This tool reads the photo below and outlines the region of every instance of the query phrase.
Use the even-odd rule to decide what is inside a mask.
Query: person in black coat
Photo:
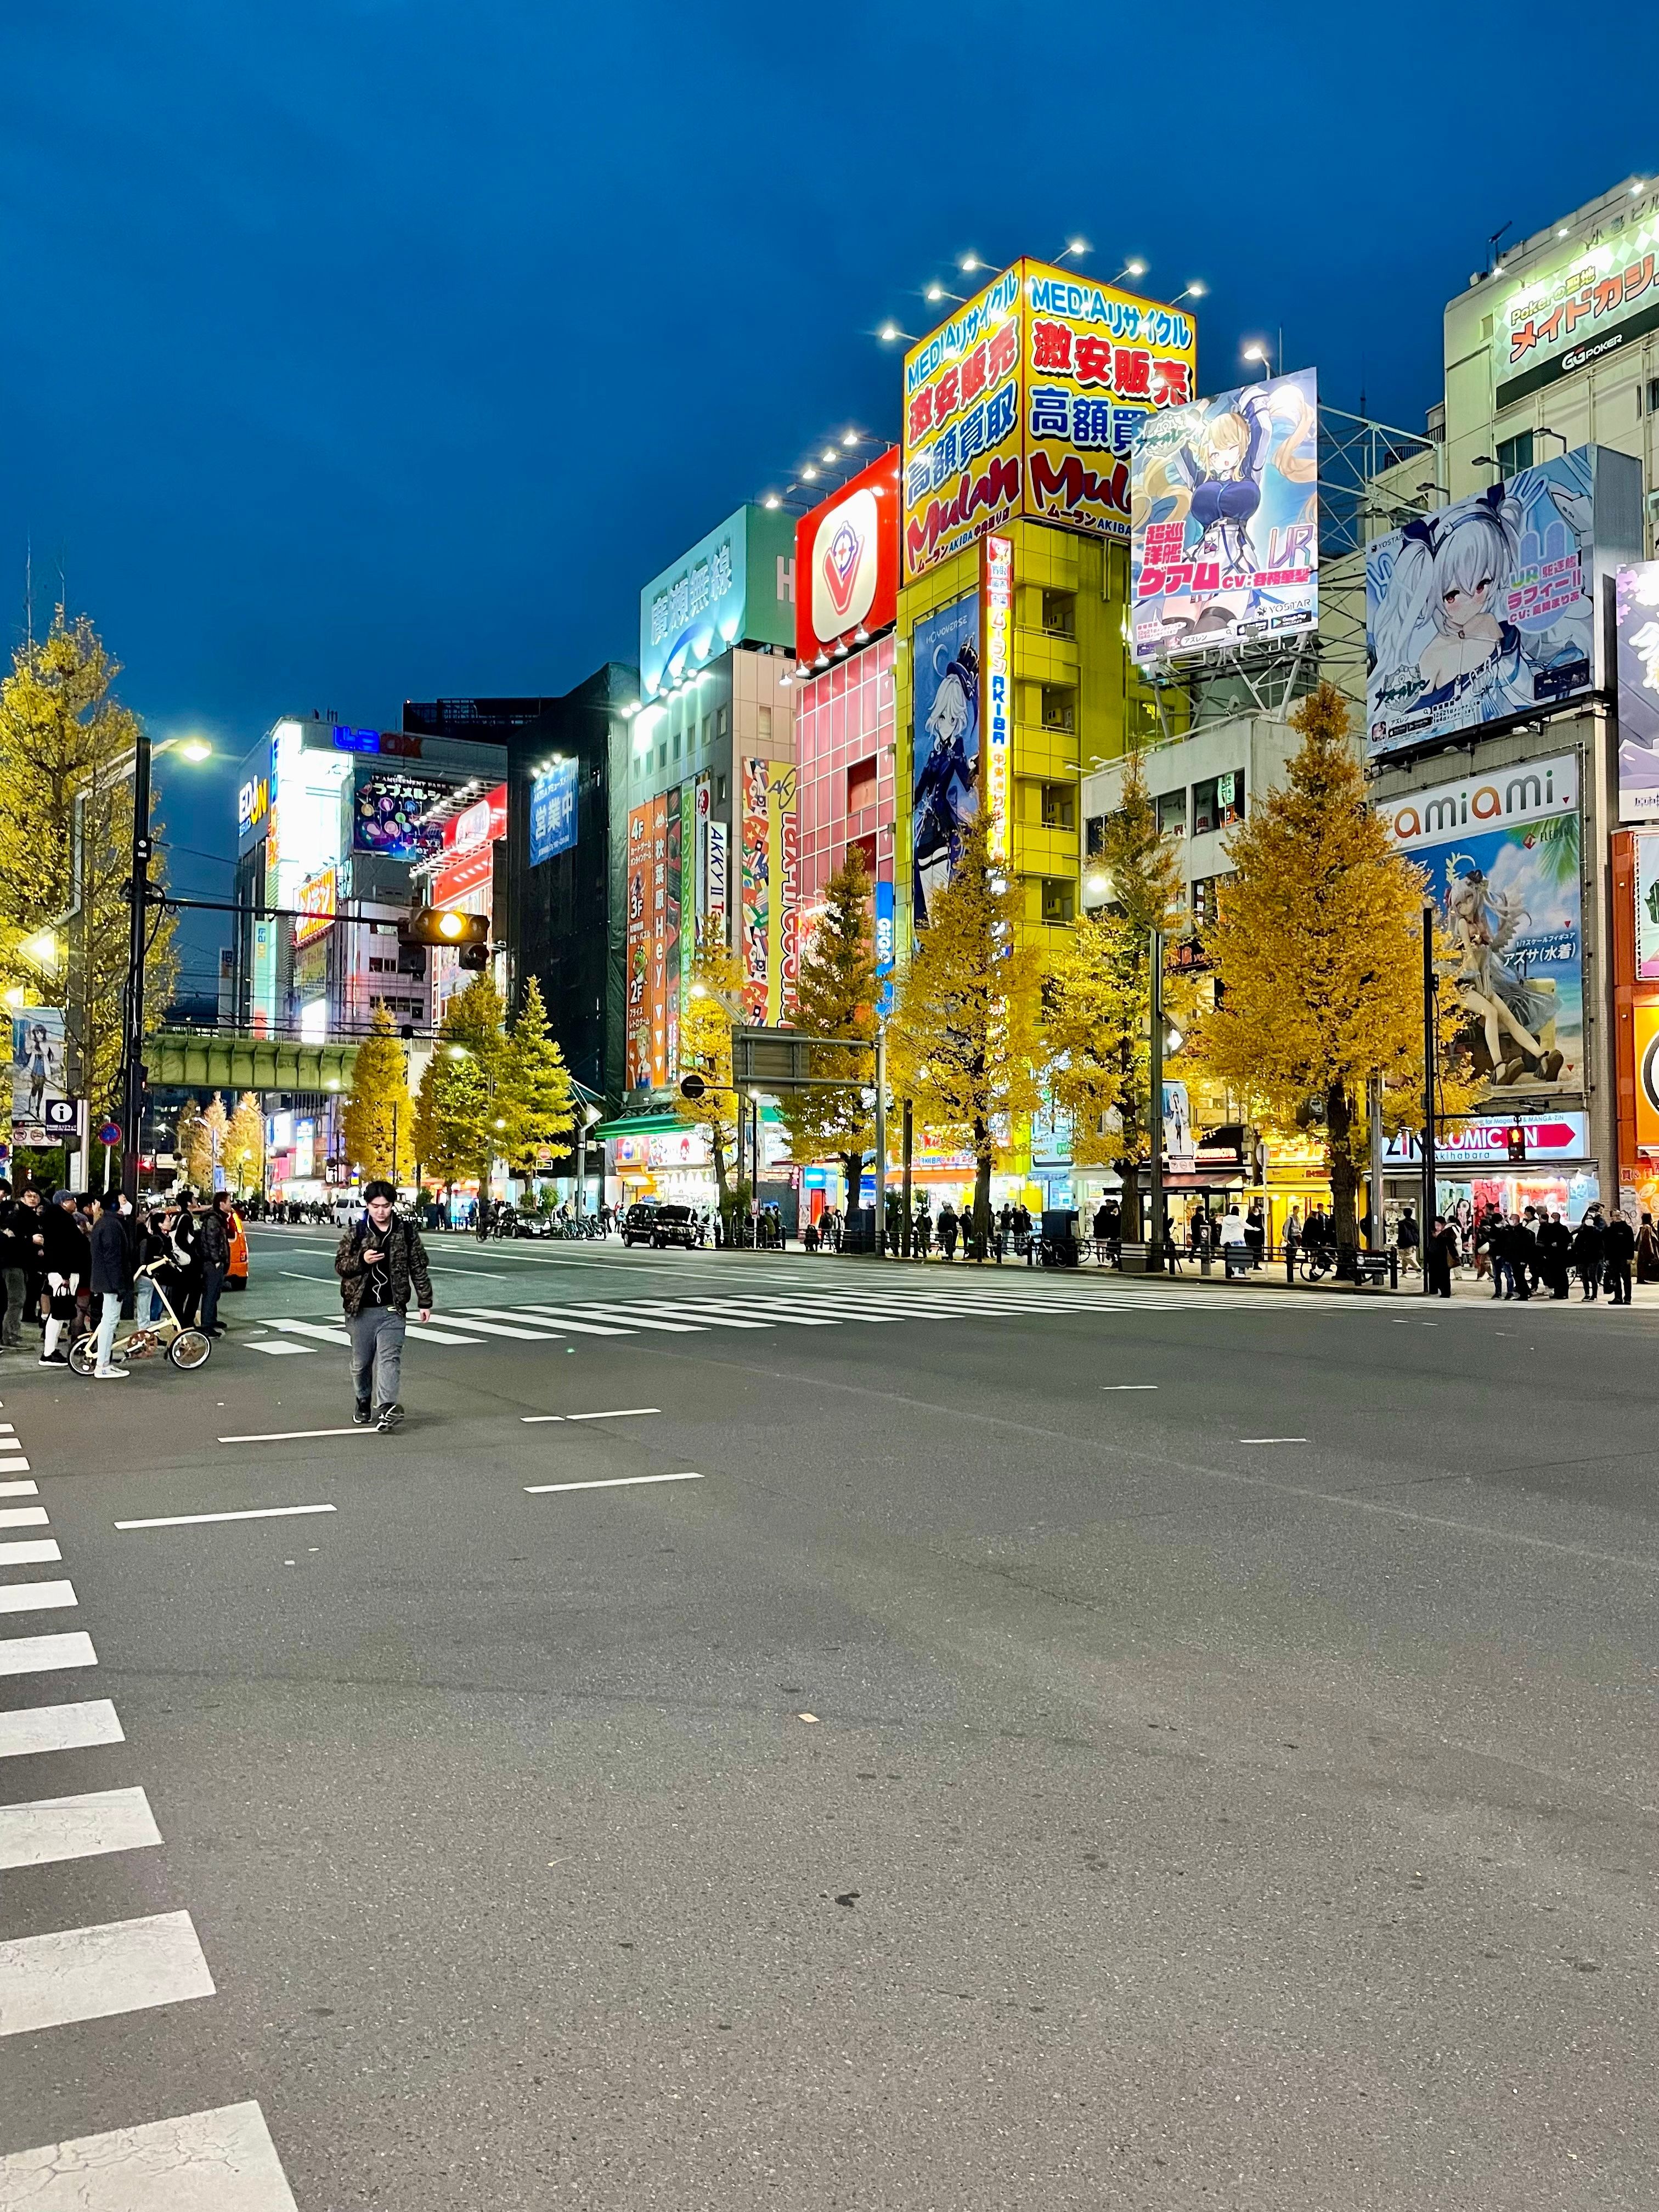
[[[1571,1261],[1583,1285],[1583,1299],[1592,1303],[1597,1297],[1604,1259],[1603,1233],[1598,1209],[1591,1208],[1583,1218],[1572,1237]]]
[[[1550,1214],[1538,1231],[1541,1274],[1554,1300],[1565,1299],[1569,1295],[1569,1261],[1572,1236],[1557,1212]]]
[[[1622,1213],[1615,1212],[1607,1224],[1603,1240],[1605,1274],[1612,1304],[1628,1305],[1632,1303],[1632,1264],[1636,1250],[1636,1234],[1629,1221]]]
[[[121,1214],[112,1196],[93,1196],[88,1203],[93,1223],[90,1237],[90,1288],[101,1301],[97,1328],[97,1358],[94,1371],[95,1379],[125,1379],[127,1370],[111,1365],[111,1355],[122,1304],[132,1285],[131,1255]]]
[[[1427,1285],[1431,1294],[1448,1298],[1451,1297],[1451,1272],[1458,1256],[1458,1241],[1456,1229],[1442,1215],[1436,1215],[1425,1255]]]
[[[60,1353],[58,1346],[66,1325],[74,1335],[77,1291],[88,1280],[89,1264],[88,1242],[78,1219],[74,1195],[64,1188],[53,1193],[52,1204],[42,1211],[40,1221],[42,1269],[51,1301],[40,1364],[67,1364],[67,1346]]]

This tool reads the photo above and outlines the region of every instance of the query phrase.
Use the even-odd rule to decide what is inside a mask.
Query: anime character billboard
[[[1619,568],[1615,592],[1616,622],[1620,817],[1624,823],[1659,822],[1659,560]]]
[[[917,623],[913,639],[913,784],[912,849],[915,927],[926,927],[933,900],[949,882],[961,854],[963,830],[977,813],[980,742],[979,592],[975,590]]]
[[[1555,708],[1591,690],[1594,681],[1595,477],[1591,448],[1580,448],[1528,469],[1371,543],[1366,564],[1369,742],[1373,756],[1406,750],[1442,733],[1472,728],[1546,707]]]
[[[1459,963],[1451,982],[1467,1017],[1459,1040],[1492,1096],[1580,1093],[1583,1089],[1583,944],[1580,873],[1581,831],[1576,755],[1519,764],[1378,805],[1402,853],[1425,872]]]
[[[1308,369],[1220,394],[1147,420],[1134,443],[1131,465],[1131,586],[1134,657],[1143,664],[1212,646],[1232,646],[1316,629],[1318,619],[1317,422],[1316,371]]]
[[[58,1143],[66,1134],[64,1126],[47,1126],[47,1109],[67,1099],[67,1057],[64,1012],[60,1008],[33,1006],[14,1011],[11,1018],[11,1066],[12,1096],[10,1139],[15,1146],[44,1146]]]

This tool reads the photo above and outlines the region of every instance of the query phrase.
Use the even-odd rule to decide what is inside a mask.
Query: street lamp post
[[[1149,1215],[1146,1265],[1147,1273],[1163,1273],[1165,1216],[1163,1172],[1164,1115],[1163,1111],[1164,998],[1164,932],[1155,928],[1151,933],[1149,1110],[1150,1132]]]
[[[1420,1203],[1419,1254],[1425,1255],[1433,1224],[1437,1194],[1435,1095],[1437,982],[1434,959],[1434,926],[1437,908],[1432,899],[1425,899],[1422,914],[1424,1035],[1424,1123],[1421,1149],[1422,1168],[1422,1192]],[[1423,1294],[1430,1292],[1429,1273],[1425,1265],[1420,1269]]]

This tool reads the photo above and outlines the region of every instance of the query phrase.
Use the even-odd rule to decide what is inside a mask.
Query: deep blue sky
[[[562,690],[607,657],[634,657],[639,584],[734,505],[779,479],[832,427],[896,432],[897,364],[870,336],[885,315],[920,332],[922,286],[967,249],[1004,259],[1089,238],[1100,276],[1139,253],[1163,297],[1199,276],[1202,387],[1233,382],[1243,337],[1284,326],[1286,367],[1316,362],[1328,402],[1417,428],[1438,386],[1440,311],[1507,217],[1522,235],[1659,157],[1659,131],[1640,121],[1659,39],[1636,14],[1538,6],[1127,9],[1086,4],[570,6],[556,0],[15,1],[0,27],[4,335],[0,362],[0,621],[21,632],[25,543],[33,541],[37,611],[66,586],[125,665],[121,691],[158,732],[201,726],[236,760],[281,710],[332,708],[353,722],[392,720],[404,696]],[[171,777],[165,808],[174,842],[226,854],[234,847],[229,765]],[[222,891],[229,872],[178,851],[174,884]]]

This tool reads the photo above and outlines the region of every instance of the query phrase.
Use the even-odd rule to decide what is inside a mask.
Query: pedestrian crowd
[[[1456,1220],[1437,1213],[1422,1262],[1430,1292],[1449,1298],[1453,1272],[1468,1259],[1477,1280],[1490,1280],[1493,1298],[1525,1300],[1546,1293],[1555,1300],[1567,1299],[1577,1279],[1583,1302],[1596,1302],[1604,1291],[1613,1306],[1632,1304],[1632,1279],[1659,1282],[1659,1243],[1650,1215],[1644,1213],[1638,1231],[1621,1212],[1607,1214],[1599,1203],[1590,1205],[1576,1227],[1565,1223],[1559,1212],[1530,1205],[1514,1213],[1489,1205],[1462,1235]],[[1416,1224],[1412,1223],[1410,1243],[1397,1231],[1402,1272],[1416,1266]]]
[[[66,1365],[71,1345],[82,1334],[96,1334],[96,1379],[123,1379],[128,1370],[111,1363],[115,1332],[123,1317],[145,1327],[158,1316],[157,1281],[180,1321],[216,1337],[225,1334],[217,1310],[231,1261],[232,1224],[228,1194],[198,1200],[188,1191],[137,1206],[124,1193],[20,1190],[0,1178],[0,1353],[27,1352],[38,1337],[40,1365]]]

